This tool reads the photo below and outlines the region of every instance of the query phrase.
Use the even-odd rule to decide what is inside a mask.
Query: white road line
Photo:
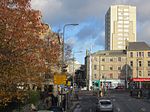
[[[139,109],[143,112],[145,112],[147,110],[144,108]]]
[[[113,101],[116,101],[116,99],[113,99]]]
[[[120,108],[117,108],[117,112],[120,112]]]

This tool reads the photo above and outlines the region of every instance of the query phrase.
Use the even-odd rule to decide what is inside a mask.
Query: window
[[[121,67],[119,65],[118,70],[121,70]]]
[[[113,60],[113,58],[110,58],[110,62],[114,61]]]
[[[104,65],[102,65],[101,68],[101,70],[104,70]]]
[[[150,71],[148,71],[148,76],[150,76]]]
[[[118,11],[123,11],[123,9],[119,8],[118,7]]]
[[[123,36],[123,34],[122,33],[118,33],[118,36]]]
[[[122,46],[118,46],[119,49],[122,49],[124,47]]]
[[[133,52],[130,52],[130,57],[133,57]]]
[[[139,67],[143,66],[142,65],[142,61],[139,61]]]
[[[97,57],[94,57],[94,60],[97,61]]]
[[[142,57],[144,57],[144,52],[142,52]]]
[[[140,70],[138,75],[141,76],[142,76],[142,70],[141,72]]]
[[[124,21],[124,24],[129,24],[129,21]]]
[[[121,57],[118,57],[118,61],[121,61]]]
[[[125,34],[124,32],[124,36],[128,36],[130,35],[126,32]]]
[[[124,28],[129,28],[129,25],[124,25]]]
[[[97,78],[97,76],[98,75],[94,74],[95,78]]]
[[[143,56],[142,55],[141,51],[140,53],[139,51],[139,57]]]
[[[124,32],[129,32],[129,30],[128,29],[124,29]]]
[[[102,58],[102,61],[105,62],[105,58]]]
[[[133,66],[133,61],[130,61],[130,66],[134,67]]]
[[[122,15],[121,11],[120,13],[119,11],[118,15]]]
[[[150,52],[148,52],[148,57],[150,57]]]
[[[120,16],[120,17],[117,18],[120,20],[122,20],[124,18]]]
[[[123,42],[122,41],[118,41],[118,44],[123,44]]]
[[[128,16],[130,14],[128,13],[124,13],[125,16]]]
[[[137,53],[137,58],[138,56],[138,51]]]
[[[119,37],[118,40],[123,40],[123,38],[121,37]]]
[[[123,32],[123,29],[118,29],[118,32]]]
[[[150,61],[148,61],[148,67],[150,67]]]
[[[96,70],[97,69],[97,65],[94,65],[94,70]]]
[[[127,16],[123,18],[125,19],[123,20],[129,20],[129,17]]]
[[[123,26],[124,25],[119,25],[118,23],[118,28],[122,28]]]
[[[129,9],[124,9],[124,11],[129,11]]]
[[[110,70],[113,70],[113,67],[111,65]]]
[[[119,24],[123,23],[123,21],[118,21]]]

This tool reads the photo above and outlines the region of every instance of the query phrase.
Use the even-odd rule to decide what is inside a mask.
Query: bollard
[[[139,90],[138,92],[138,98],[142,97],[141,96],[141,92]]]

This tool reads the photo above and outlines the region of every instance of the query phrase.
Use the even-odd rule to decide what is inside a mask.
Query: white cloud
[[[44,17],[52,18],[53,17],[57,17],[58,16],[57,13],[58,12],[61,10],[62,5],[61,1],[57,0],[31,0],[32,8],[37,9],[41,11]]]
[[[70,38],[66,40],[66,44],[67,44],[73,47],[75,45],[76,41],[76,39],[72,37],[70,37]]]
[[[94,17],[99,24],[94,27],[92,24],[88,27],[93,27],[94,30],[96,26],[97,27],[103,27],[101,26],[99,26],[104,24],[105,16],[105,14],[108,9],[110,5],[120,4],[124,4],[133,5],[137,7],[137,26],[139,26],[141,27],[136,29],[138,29],[138,40],[144,40],[144,41],[148,40],[149,43],[149,38],[150,20],[149,12],[150,10],[150,0],[106,0],[32,0],[32,4],[33,8],[40,9],[42,12],[44,18],[44,22],[50,23],[49,24],[53,27],[62,26],[66,23],[77,23],[82,24],[90,21],[86,21],[88,17],[89,18]],[[102,31],[98,31],[101,32],[105,30],[104,25],[102,30],[101,28],[99,29]],[[83,35],[83,33],[86,34],[86,33],[85,29],[84,31],[85,32],[79,33]],[[85,42],[86,41],[84,39],[82,40],[80,40]],[[102,38],[103,43],[104,43],[104,39]],[[93,22],[92,20],[89,22]],[[86,37],[82,37],[82,38],[86,38]]]

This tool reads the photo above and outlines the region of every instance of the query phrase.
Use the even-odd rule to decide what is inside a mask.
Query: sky
[[[115,5],[119,4],[130,5],[136,6],[137,12],[137,41],[144,41],[150,44],[150,0],[31,0],[32,9],[33,8],[39,10],[42,12],[42,18],[43,22],[49,24],[54,32],[56,32],[61,31],[58,33],[63,33],[63,28],[65,24],[80,24],[76,26],[69,26],[65,27],[65,31],[64,36],[65,42],[71,45],[72,46],[75,57],[80,63],[84,64],[84,58],[86,53],[86,49],[90,50],[90,48],[92,52],[95,52],[99,50],[104,50],[105,46],[105,16],[106,12],[111,5]],[[79,53],[78,54],[79,51],[83,51]]]

